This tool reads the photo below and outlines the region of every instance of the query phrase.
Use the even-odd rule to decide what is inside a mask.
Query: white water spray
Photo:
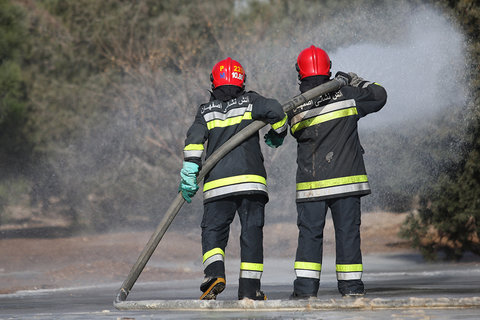
[[[387,126],[392,124],[406,126],[421,122],[427,118],[432,118],[438,112],[447,111],[447,107],[465,105],[467,90],[465,82],[465,44],[463,35],[452,26],[450,22],[431,9],[424,9],[409,17],[404,31],[405,36],[401,41],[386,45],[367,43],[356,44],[348,47],[340,48],[332,54],[337,70],[353,71],[368,80],[377,81],[388,90],[388,102],[385,108],[362,123],[363,127]]]

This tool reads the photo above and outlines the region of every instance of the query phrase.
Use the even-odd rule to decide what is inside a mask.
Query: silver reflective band
[[[362,272],[337,272],[337,280],[360,280],[362,277]]]
[[[215,254],[204,261],[203,264],[204,268],[205,268],[212,263],[218,261],[224,261],[224,258],[222,254]]]
[[[184,158],[198,157],[199,159],[202,156],[203,152],[203,150],[188,150],[184,151]]]
[[[247,107],[236,108],[231,110],[226,113],[216,112],[211,112],[204,115],[204,118],[206,122],[208,122],[214,120],[225,120],[231,117],[234,117],[239,116],[244,114],[248,111],[251,111],[252,109],[251,105]]]
[[[277,134],[281,134],[282,132],[286,131],[288,126],[287,121],[285,124],[278,128],[274,130]]]
[[[306,190],[296,191],[296,199],[314,198],[318,197],[322,197],[334,195],[343,194],[361,191],[366,191],[370,190],[369,184],[368,182],[358,183],[331,187],[318,189]]]
[[[295,269],[295,273],[297,277],[302,277],[309,278],[320,279],[320,271],[307,270],[301,269]]]
[[[276,129],[273,130],[278,134],[282,134],[281,133],[287,130],[288,126],[288,121],[284,121],[286,122],[280,127]]]
[[[362,87],[363,88],[365,88],[369,85],[374,83],[371,82],[367,82],[363,84]]]
[[[356,106],[355,100],[349,99],[350,100],[341,101],[329,104],[325,106],[305,111],[298,114],[292,118],[290,126],[293,127],[297,123],[302,121],[319,115],[326,114],[330,112],[348,108]]]
[[[255,271],[245,270],[241,270],[240,273],[240,278],[258,279],[261,279],[262,273],[263,272]]]
[[[226,194],[230,194],[235,192],[246,191],[250,191],[257,190],[267,192],[267,186],[261,183],[240,183],[242,184],[238,184],[221,187],[209,190],[209,191],[204,192],[204,199],[206,199]]]

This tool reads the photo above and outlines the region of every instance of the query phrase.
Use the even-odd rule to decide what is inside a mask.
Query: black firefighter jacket
[[[262,120],[270,124],[275,131],[280,134],[285,134],[287,129],[287,117],[282,108],[281,104],[276,100],[266,98],[253,91],[241,93],[238,97],[225,101],[213,99],[209,102],[199,106],[194,122],[187,132],[184,151],[184,160],[194,162],[201,165],[201,159],[204,149],[204,144],[208,139],[205,160],[218,148],[234,135],[251,123],[255,120]],[[244,141],[220,160],[206,176],[204,182],[204,202],[215,200],[234,195],[251,194],[262,194],[268,197],[266,182],[266,173],[263,162],[263,157],[259,143],[259,134],[256,133]]]
[[[313,201],[355,195],[361,196],[371,193],[363,158],[363,150],[359,140],[357,129],[357,121],[366,115],[380,110],[386,104],[387,94],[384,88],[375,83],[364,81],[358,87],[346,86],[335,92],[329,93],[309,101],[288,113],[290,132],[297,141],[297,151],[296,202]]]

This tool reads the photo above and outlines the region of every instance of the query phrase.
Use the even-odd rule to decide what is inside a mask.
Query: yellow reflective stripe
[[[363,271],[363,265],[361,264],[337,264],[336,267],[336,271],[339,272],[359,272]]]
[[[207,191],[211,189],[229,185],[241,183],[254,182],[261,183],[265,185],[266,185],[266,180],[264,177],[256,175],[239,175],[237,176],[229,177],[215,180],[205,183],[204,186],[203,191]]]
[[[321,271],[321,265],[320,263],[306,262],[302,262],[296,261],[294,265],[294,269],[301,269],[308,270]]]
[[[283,126],[286,122],[288,118],[286,114],[285,116],[282,120],[271,125],[271,127],[275,130]]]
[[[242,262],[240,266],[240,269],[243,270],[247,270],[263,272],[263,264],[258,263],[254,263]]]
[[[245,112],[245,114],[241,116],[232,117],[225,120],[214,120],[207,122],[207,126],[208,130],[210,130],[217,127],[225,127],[235,125],[240,123],[241,121],[246,120],[251,120],[252,118],[251,112]]]
[[[260,183],[250,182],[242,183],[215,188],[204,192],[204,200],[224,195],[242,192],[246,191],[251,192],[259,192],[266,193],[268,192],[266,184]]]
[[[203,144],[188,144],[190,145],[186,145],[184,149],[185,151],[196,150],[204,150],[204,148]]]
[[[328,113],[323,115],[321,115],[305,120],[299,122],[293,126],[292,125],[291,132],[293,133],[304,128],[311,126],[328,121],[340,118],[354,115],[358,114],[356,106],[351,108],[345,109]]]
[[[207,252],[203,255],[203,262],[212,256],[216,255],[217,254],[222,254],[220,255],[225,256],[224,251],[220,248],[215,248]]]
[[[357,176],[352,176],[337,178],[330,179],[318,181],[305,182],[297,183],[296,186],[296,190],[305,190],[322,188],[343,185],[364,182],[368,182],[368,179],[367,175],[355,175]]]

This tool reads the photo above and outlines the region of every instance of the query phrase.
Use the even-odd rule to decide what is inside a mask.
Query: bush
[[[446,260],[459,260],[467,252],[472,252],[480,256],[480,173],[478,164],[480,160],[478,152],[472,152],[471,158],[466,165],[464,173],[456,179],[444,178],[428,195],[424,194],[420,202],[420,209],[409,214],[400,231],[400,236],[411,240],[413,247],[418,248],[427,260],[434,260],[443,252]]]

